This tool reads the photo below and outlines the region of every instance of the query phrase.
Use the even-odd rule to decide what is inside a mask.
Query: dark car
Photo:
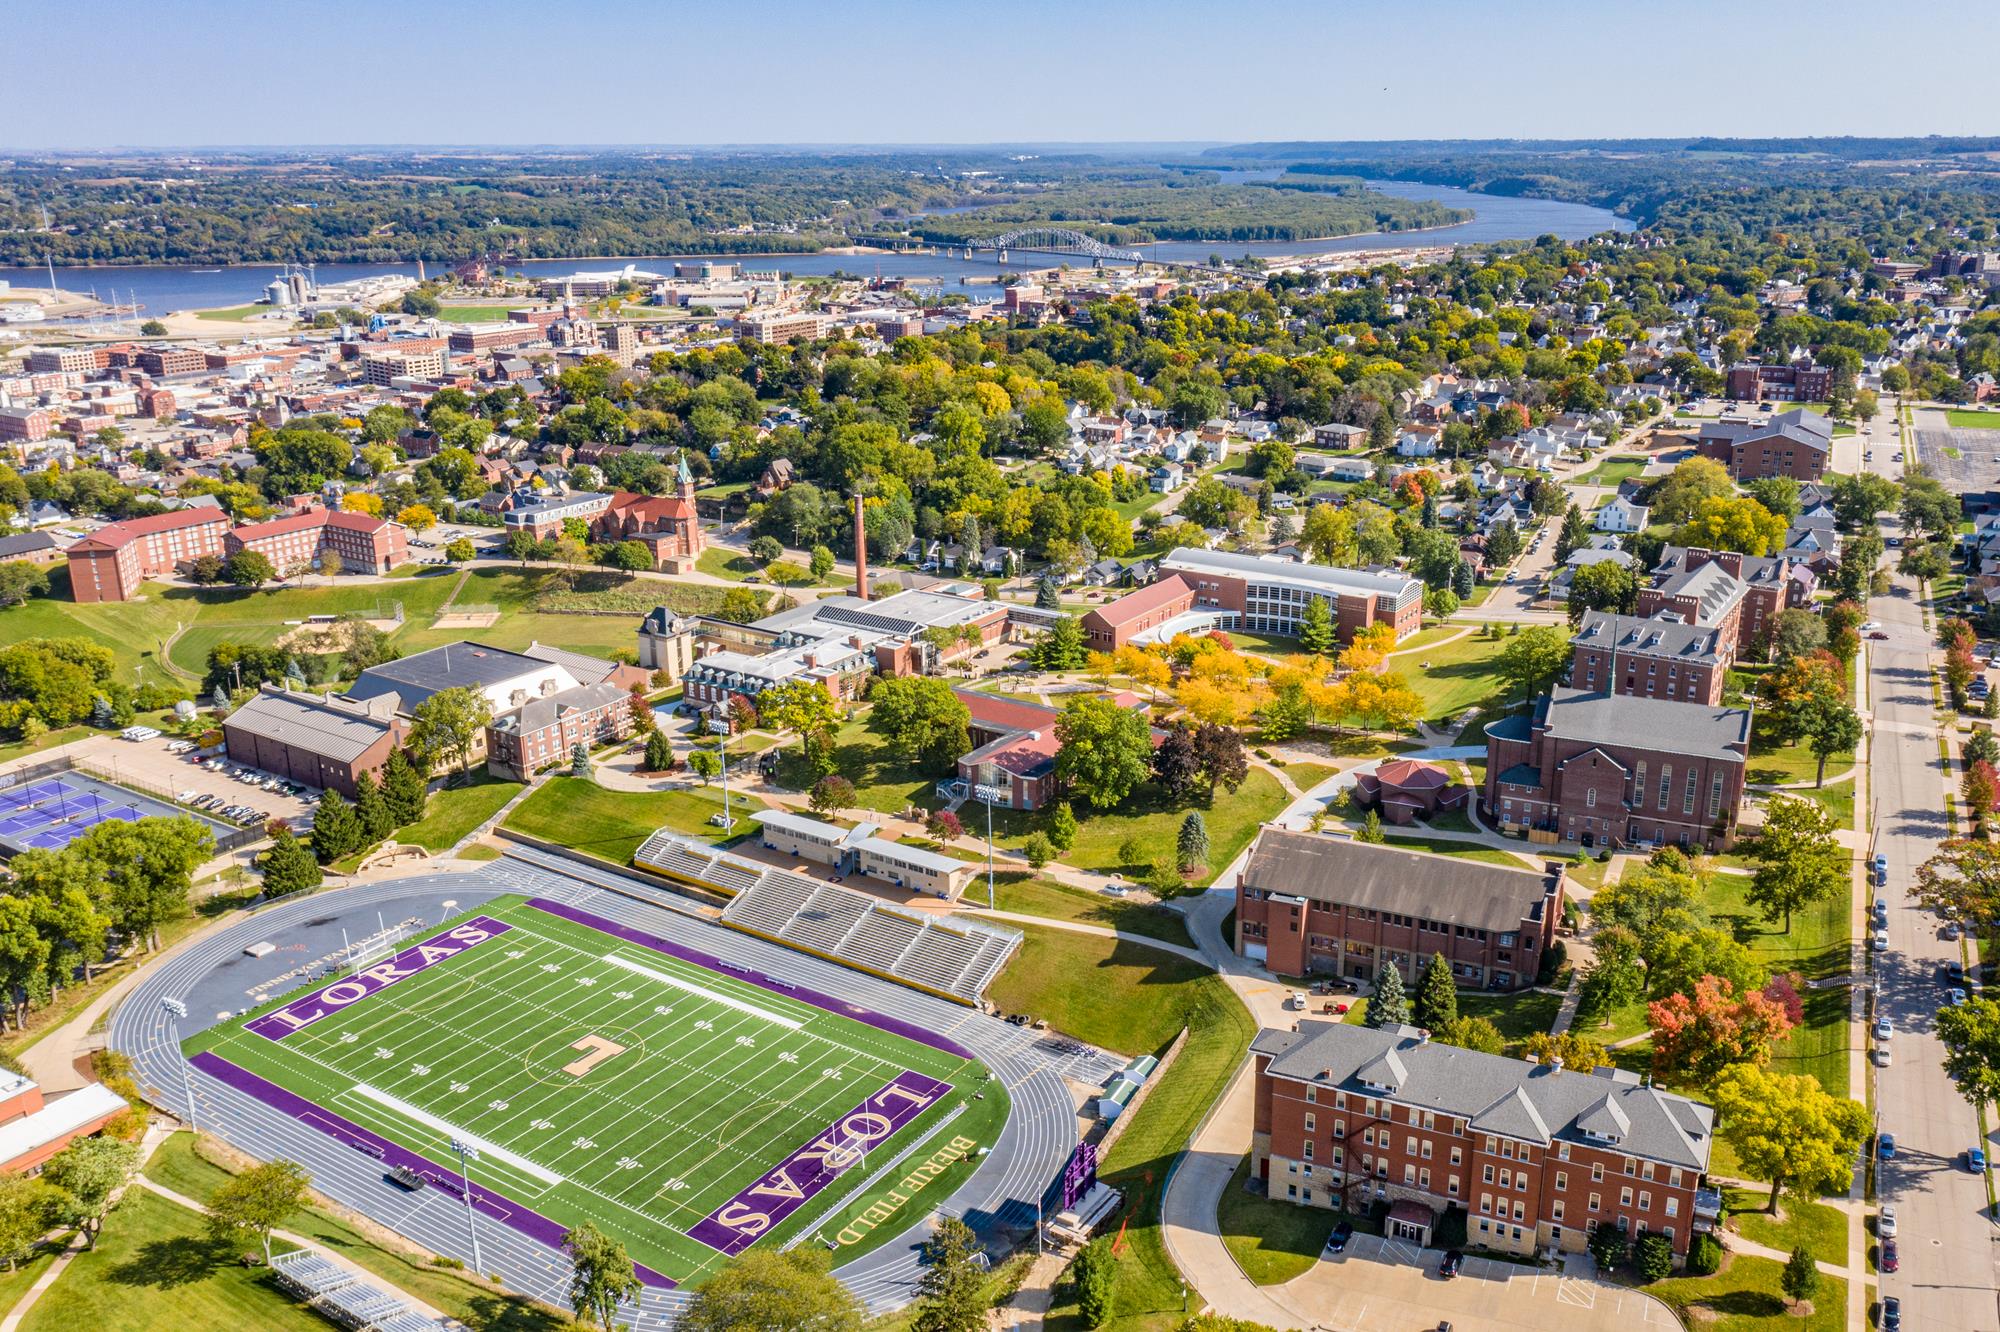
[[[1896,1240],[1892,1238],[1881,1242],[1879,1267],[1883,1273],[1896,1273],[1899,1268],[1899,1254]]]
[[[1353,1224],[1342,1220],[1331,1232],[1326,1242],[1326,1251],[1335,1254],[1343,1253],[1354,1232]]]
[[[1880,1319],[1881,1332],[1900,1332],[1900,1302],[1898,1297],[1888,1296],[1882,1300]]]
[[[1465,1257],[1461,1251],[1453,1249],[1446,1252],[1440,1264],[1438,1271],[1440,1278],[1448,1280],[1457,1277]]]
[[[1895,1159],[1896,1151],[1895,1140],[1892,1133],[1881,1133],[1878,1139],[1878,1158],[1883,1161],[1890,1161]]]
[[[1871,640],[1883,641],[1887,640],[1889,636],[1885,631],[1872,631],[1866,636]]]

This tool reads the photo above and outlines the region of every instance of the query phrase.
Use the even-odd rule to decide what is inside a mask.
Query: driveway
[[[167,734],[148,741],[125,741],[116,732],[94,734],[60,748],[60,755],[79,760],[87,759],[97,768],[116,779],[127,779],[138,789],[175,795],[188,790],[214,795],[257,809],[265,817],[281,817],[297,825],[305,820],[313,806],[298,798],[256,788],[192,764],[183,757],[166,753],[166,745],[176,738]],[[57,750],[23,757],[18,763],[24,765],[47,760]]]

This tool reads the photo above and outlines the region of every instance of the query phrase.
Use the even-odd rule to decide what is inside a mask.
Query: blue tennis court
[[[170,804],[73,771],[56,778],[44,778],[0,790],[0,854],[11,855],[27,850],[59,850],[102,823],[110,821],[136,822],[146,818],[185,815],[204,823],[212,822]]]

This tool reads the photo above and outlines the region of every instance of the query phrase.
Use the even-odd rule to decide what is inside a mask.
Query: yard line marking
[[[803,1022],[774,1013],[757,1006],[646,966],[614,954],[607,954],[601,960],[605,962],[714,1003],[760,1018],[772,1024],[794,1031],[804,1028]]]
[[[366,1083],[357,1083],[354,1088],[355,1093],[376,1101],[395,1112],[473,1147],[483,1155],[489,1155],[551,1186],[565,1183],[564,1178],[505,1148],[465,1132],[447,1121]]]

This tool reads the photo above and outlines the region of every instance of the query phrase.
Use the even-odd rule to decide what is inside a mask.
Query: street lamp
[[[475,1147],[455,1137],[450,1142],[451,1150],[457,1154],[461,1160],[462,1182],[472,1246],[474,1270],[483,1274],[484,1269],[477,1233],[474,1207],[469,1182],[469,1162],[479,1159],[479,1152]]]
[[[170,997],[164,997],[161,1002],[161,1006],[166,1015],[171,1040],[178,1055],[179,1049],[177,1022],[187,1016],[188,1011],[183,1001]],[[196,1115],[195,1101],[188,1063],[182,1058],[181,1065],[188,1110],[188,1120],[190,1129],[198,1134],[199,1130]]]

